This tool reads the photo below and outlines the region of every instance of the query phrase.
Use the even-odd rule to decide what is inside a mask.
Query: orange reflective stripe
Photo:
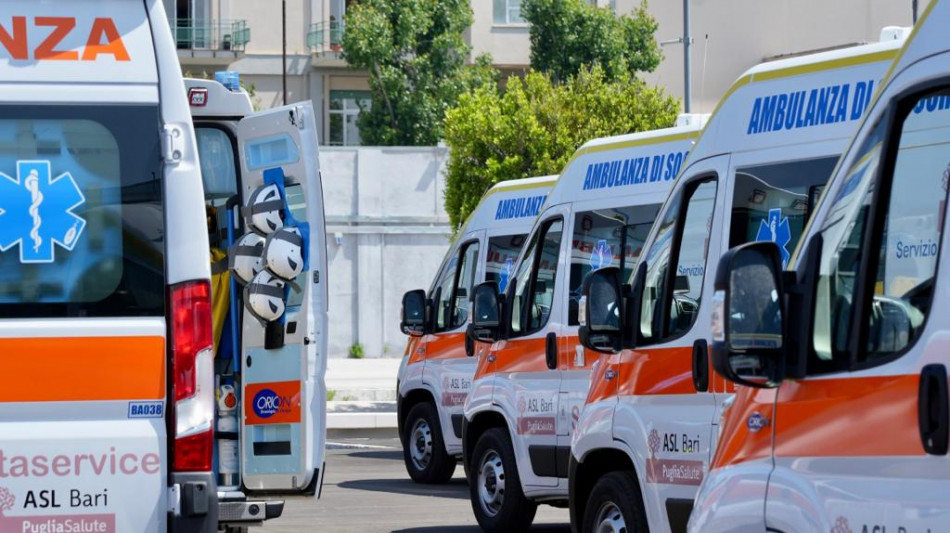
[[[464,330],[460,332],[453,332],[436,334],[427,336],[426,349],[425,358],[429,360],[438,360],[455,359],[467,357],[464,349],[465,339],[465,334]]]
[[[406,354],[409,358],[408,364],[410,365],[422,362],[425,360],[426,353],[425,348],[425,342],[419,337],[410,337],[408,343],[407,342]]]
[[[619,395],[628,395],[696,394],[692,376],[692,346],[689,347],[647,348],[622,352],[623,358],[620,368]]]
[[[142,337],[13,338],[0,339],[0,402],[100,401],[105,400],[159,400],[164,398],[166,389],[165,374],[166,355],[164,339],[159,336]]]
[[[601,361],[596,370],[592,372],[590,380],[590,387],[585,404],[590,404],[605,400],[615,396],[618,390],[619,370],[622,353],[615,354],[600,354]],[[613,372],[613,377],[607,378],[607,371]]]
[[[772,452],[772,425],[776,421],[773,412],[776,389],[758,389],[736,386],[736,396],[733,405],[728,409],[722,422],[721,435],[710,469],[723,467],[751,460],[769,458]],[[748,420],[755,412],[769,421],[769,425],[761,428],[754,432],[749,431]]]
[[[495,373],[530,372],[541,372],[549,370],[545,357],[545,347],[546,341],[545,337],[526,339],[517,339],[505,341],[504,347],[493,352],[496,357],[494,367]]]
[[[840,457],[924,455],[918,427],[918,398],[919,374],[892,376],[802,380],[785,382],[780,386],[777,406],[775,456],[780,457]]]

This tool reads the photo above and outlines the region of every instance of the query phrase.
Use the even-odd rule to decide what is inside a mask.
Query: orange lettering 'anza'
[[[82,60],[87,61],[92,61],[96,60],[98,55],[103,54],[110,54],[114,56],[117,61],[129,61],[130,57],[119,34],[112,19],[106,18],[96,18],[92,26],[86,46],[82,56]],[[103,36],[107,39],[107,44],[101,44]]]
[[[54,49],[76,26],[76,19],[71,17],[36,17],[35,21],[35,25],[39,27],[51,26],[55,28],[51,31],[49,35],[34,51],[34,58],[37,60],[56,60],[77,61],[79,57],[78,51],[70,50],[66,51]]]
[[[28,60],[28,43],[27,34],[26,17],[20,16],[12,17],[12,35],[0,24],[0,44],[7,49],[12,59],[17,60]]]

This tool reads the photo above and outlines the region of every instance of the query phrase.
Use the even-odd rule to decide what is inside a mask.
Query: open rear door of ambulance
[[[326,388],[325,384],[327,337],[326,242],[322,185],[319,169],[317,132],[312,105],[306,102],[265,111],[240,120],[238,131],[239,149],[243,179],[242,199],[246,205],[254,190],[264,184],[276,184],[282,193],[284,227],[298,229],[301,237],[304,263],[302,272],[286,284],[284,295],[285,312],[277,321],[265,323],[244,309],[242,330],[241,365],[242,369],[241,468],[243,485],[250,491],[297,492],[319,495],[324,467],[326,426]]]

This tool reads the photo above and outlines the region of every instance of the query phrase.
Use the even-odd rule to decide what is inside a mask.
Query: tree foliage
[[[595,65],[601,66],[608,80],[617,80],[641,71],[653,71],[663,57],[654,36],[659,25],[647,11],[645,1],[629,15],[617,16],[609,9],[592,6],[585,0],[521,0],[521,15],[530,23],[531,65],[533,69],[550,74],[555,81],[565,80],[586,68]]]
[[[480,57],[473,68],[463,65],[471,50],[463,39],[463,33],[472,23],[472,11],[468,0],[362,0],[348,7],[345,19],[345,30],[342,41],[343,57],[351,67],[369,72],[372,103],[371,108],[361,110],[358,124],[364,145],[435,145],[442,137],[442,124],[446,110],[456,102],[459,95],[472,87],[488,82],[492,77],[489,59]]]
[[[576,149],[588,140],[599,137],[650,130],[672,126],[681,105],[676,98],[666,95],[662,89],[649,87],[641,80],[629,75],[616,81],[609,81],[603,67],[593,67],[556,85],[547,74],[531,72],[522,79],[515,77],[509,79],[506,91],[502,92],[495,85],[485,85],[461,97],[456,107],[448,111],[445,123],[445,140],[451,150],[446,172],[445,206],[453,228],[458,228],[476,206],[483,194],[494,184],[507,180],[560,173]]]

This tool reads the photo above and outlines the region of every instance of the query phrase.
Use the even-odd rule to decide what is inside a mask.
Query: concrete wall
[[[403,352],[407,338],[398,330],[399,312],[403,293],[411,289],[428,288],[449,245],[448,220],[444,210],[444,169],[448,150],[437,147],[415,148],[382,148],[374,147],[346,148],[322,147],[321,152],[321,170],[323,178],[328,239],[330,338],[330,356],[345,357],[353,343],[362,343],[367,357],[400,356]]]
[[[744,71],[769,57],[862,42],[877,41],[882,27],[890,25],[910,26],[912,22],[911,0],[691,0],[691,33],[694,41],[691,53],[693,112],[711,112],[720,98]],[[643,76],[651,84],[659,84],[678,97],[684,96],[683,49],[681,43],[662,47],[665,57],[656,72]],[[660,24],[656,36],[658,41],[675,39],[683,35],[683,0],[649,0],[648,10]],[[618,13],[629,13],[641,0],[616,0]],[[923,12],[930,0],[919,0],[919,12]]]

